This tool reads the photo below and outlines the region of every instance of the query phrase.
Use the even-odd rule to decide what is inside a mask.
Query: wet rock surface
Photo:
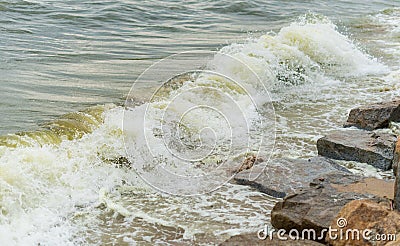
[[[222,246],[241,246],[245,245],[258,246],[304,246],[302,245],[309,246],[319,246],[324,245],[314,241],[308,240],[280,240],[276,237],[271,240],[268,238],[264,240],[262,240],[258,239],[257,234],[258,233],[253,233],[249,234],[246,234],[234,236],[230,238],[224,242],[219,245]]]
[[[371,194],[365,194],[354,192],[342,192],[333,187],[336,185],[348,185],[361,182],[366,178],[357,175],[335,173],[337,174],[329,174],[319,178],[310,183],[310,187],[303,190],[295,194],[287,196],[283,201],[277,203],[274,207],[271,214],[271,222],[274,227],[278,229],[284,229],[289,232],[292,228],[301,231],[307,229],[313,229],[317,233],[317,237],[321,237],[321,231],[328,228],[341,209],[348,203],[354,200],[365,199],[371,199],[379,201],[384,200]]]
[[[391,121],[398,122],[400,121],[400,100],[394,100],[394,101],[371,104],[359,107],[351,110],[348,117],[345,127],[354,126],[362,129],[371,130],[388,127],[388,126]]]
[[[347,239],[345,233],[341,239],[341,237],[335,238],[331,238],[327,235],[326,240],[330,245],[337,246],[353,245],[357,246],[372,245],[376,246],[385,245],[391,241],[395,241],[395,235],[400,233],[400,212],[392,211],[386,202],[380,202],[368,200],[357,200],[349,203],[341,209],[337,216],[331,223],[331,228],[339,231],[341,229],[346,232],[346,229],[355,230],[359,232],[370,230],[369,234],[363,237],[362,233],[348,234]]]
[[[399,164],[400,160],[400,137],[399,137],[396,143],[395,149],[394,156],[392,164],[393,172],[396,177],[397,174],[397,168]]]
[[[355,183],[349,184],[331,184],[337,191],[342,192],[351,192],[374,195],[378,197],[384,198],[393,199],[394,189],[394,184],[395,184],[394,180],[387,180],[370,177],[366,177],[361,180]]]
[[[349,130],[338,130],[318,140],[317,143],[318,154],[327,157],[340,160],[354,161],[366,163],[383,170],[389,170],[392,166],[395,146],[397,139],[395,135],[384,133],[378,133],[355,129]]]
[[[400,210],[400,171],[398,167],[400,160],[400,138],[382,131],[370,131],[375,129],[388,127],[391,121],[400,122],[400,100],[390,102],[373,104],[351,110],[346,126],[354,126],[361,129],[345,129],[335,131],[317,141],[318,156],[307,160],[297,159],[278,159],[270,161],[267,165],[263,163],[256,165],[244,165],[249,170],[243,170],[234,177],[235,182],[253,187],[267,194],[284,199],[276,204],[271,213],[271,223],[275,230],[284,229],[287,233],[294,229],[300,232],[311,229],[315,231],[317,235],[307,238],[314,241],[281,241],[275,238],[271,240],[261,240],[257,238],[257,234],[245,234],[232,237],[220,245],[322,245],[373,245],[400,245],[400,213],[393,208]],[[352,241],[325,237],[324,231],[331,227],[335,229],[341,229],[338,224],[338,218],[345,218],[348,223],[344,229],[368,229],[372,231],[372,236],[379,234],[391,235],[394,241],[358,240]],[[337,164],[332,159],[361,162],[369,164],[385,171],[393,168],[396,176],[396,181],[365,177],[352,174],[345,168]]]
[[[332,173],[345,174],[350,172],[347,169],[326,158],[320,156],[309,159],[278,159],[269,161],[267,164],[263,163],[253,166],[251,169],[245,170],[237,174],[233,179],[239,184],[252,186],[258,190],[274,197],[283,198],[289,193],[293,193],[305,187],[308,187],[311,181],[326,174]]]
[[[394,208],[398,211],[400,211],[400,170],[399,166],[400,160],[400,136],[397,143],[394,156],[393,165],[394,174],[396,177],[394,187]]]

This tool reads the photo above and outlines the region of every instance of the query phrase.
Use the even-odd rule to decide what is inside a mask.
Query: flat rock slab
[[[290,193],[294,193],[302,188],[307,187],[312,180],[322,177],[326,174],[333,173],[345,174],[350,172],[345,168],[326,158],[320,156],[309,159],[277,159],[269,161],[267,164],[263,163],[254,166],[250,169],[238,173],[233,179],[239,184],[252,186],[262,192],[275,197],[282,198]]]
[[[383,170],[388,170],[392,167],[392,163],[394,156],[394,151],[397,140],[395,135],[384,133],[377,133],[368,131],[353,129],[355,130],[341,130],[335,131],[329,135],[322,138],[317,141],[318,154],[327,157],[340,160],[354,161],[366,163]]]
[[[385,198],[394,199],[394,184],[395,184],[394,180],[387,180],[379,179],[371,177],[367,177],[359,182],[348,184],[332,184],[332,188],[333,187],[340,192],[351,192],[369,194],[374,195],[378,197]]]
[[[267,238],[263,240],[258,239],[257,233],[252,233],[254,234],[246,234],[234,236],[230,238],[224,242],[218,245],[223,246],[241,246],[245,245],[258,246],[309,246],[322,246],[323,244],[309,240],[291,240],[289,237],[288,240],[281,240],[275,236],[271,239]]]
[[[307,229],[314,229],[319,238],[323,229],[327,229],[340,211],[346,204],[354,200],[365,199],[372,199],[378,201],[386,200],[370,194],[365,194],[354,192],[340,192],[331,185],[348,185],[363,182],[364,177],[349,174],[347,175],[333,174],[331,175],[326,175],[323,180],[319,179],[313,181],[310,188],[304,189],[296,194],[288,196],[282,201],[278,202],[274,207],[271,214],[271,224],[277,229],[284,229],[289,232],[292,228],[301,231]]]
[[[354,126],[362,129],[371,130],[388,127],[388,126],[391,121],[396,122],[400,122],[400,100],[394,100],[394,101],[371,104],[359,107],[351,110],[347,122],[345,123],[345,127]]]

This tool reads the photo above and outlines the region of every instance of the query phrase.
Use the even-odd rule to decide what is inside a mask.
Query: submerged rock
[[[386,200],[370,194],[355,192],[343,192],[334,187],[337,185],[349,185],[364,182],[364,177],[348,174],[329,174],[314,180],[309,187],[295,194],[287,196],[283,201],[277,203],[274,207],[271,214],[271,224],[277,229],[284,229],[287,231],[294,229],[301,231],[308,229],[313,229],[316,233],[315,238],[307,238],[315,240],[317,238],[320,242],[324,241],[323,237],[322,230],[328,228],[341,209],[348,203],[354,200],[365,199],[373,199],[379,201]]]
[[[329,135],[322,138],[317,141],[318,154],[324,156],[335,159],[361,162],[366,163],[383,170],[387,170],[391,168],[394,154],[395,145],[397,140],[395,135],[384,133],[378,133],[361,130],[341,130],[333,132]]]
[[[258,246],[304,246],[302,245],[309,246],[319,246],[324,245],[314,241],[308,240],[292,240],[288,238],[288,240],[279,240],[281,239],[275,237],[271,241],[268,237],[264,240],[258,239],[257,234],[258,233],[255,233],[251,234],[245,234],[234,236],[230,238],[224,242],[218,245],[223,246],[241,246],[245,245]]]
[[[398,122],[400,121],[400,100],[396,100],[388,102],[384,102],[362,106],[351,110],[348,117],[345,127],[353,126],[367,130],[371,130],[388,127],[391,121]]]
[[[132,164],[127,157],[121,156],[117,157],[111,158],[100,158],[105,162],[113,165],[117,168],[126,168],[130,169],[132,168]]]
[[[337,164],[333,161],[323,157],[314,157],[310,159],[277,159],[269,161],[267,164],[263,163],[254,166],[250,169],[242,171],[235,176],[234,180],[239,184],[252,186],[262,192],[275,197],[282,198],[288,194],[293,193],[305,187],[308,187],[310,182],[314,179],[329,173],[336,173],[345,174],[350,172],[347,169]]]
[[[375,201],[367,200],[357,200],[349,203],[343,207],[335,219],[331,223],[331,228],[338,231],[338,238],[330,238],[327,234],[326,241],[333,246],[357,245],[361,246],[368,245],[374,246],[387,245],[388,242],[396,240],[396,234],[400,234],[400,213],[395,211],[391,211],[389,206],[385,203],[379,203]],[[363,235],[364,230],[370,230],[370,233],[364,236]],[[344,232],[342,237],[339,236],[340,229]],[[380,240],[376,240],[376,238],[379,233]],[[346,234],[346,228],[351,233],[347,232],[347,237]],[[392,244],[396,246],[400,244]]]

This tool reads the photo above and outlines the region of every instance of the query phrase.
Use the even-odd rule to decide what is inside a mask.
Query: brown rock
[[[362,194],[354,192],[341,192],[335,189],[332,185],[337,184],[350,184],[360,182],[364,179],[363,178],[355,175],[329,174],[317,179],[316,179],[311,183],[311,187],[292,195],[287,196],[283,201],[277,203],[274,207],[271,214],[271,222],[274,227],[278,229],[284,229],[289,232],[292,229],[296,229],[300,231],[307,229],[313,229],[317,233],[317,237],[321,237],[321,231],[328,228],[332,221],[340,210],[349,202],[355,200],[368,198],[373,199],[379,199],[374,196],[369,194]]]
[[[359,182],[354,183],[350,184],[332,184],[333,187],[340,192],[351,192],[369,194],[374,195],[378,197],[384,198],[393,199],[394,189],[394,181],[392,180],[384,180],[370,177],[364,179]]]
[[[251,168],[252,168],[257,159],[258,158],[254,155],[250,155],[252,156],[247,157],[243,162],[237,171],[238,172],[239,172],[250,169]]]
[[[351,110],[347,121],[345,127],[353,126],[367,130],[371,130],[388,127],[389,123],[392,121],[396,122],[400,121],[400,100],[395,100],[388,102],[384,102],[362,106]]]
[[[254,233],[252,234],[246,234],[234,236],[230,238],[224,242],[219,245],[222,246],[275,246],[301,246],[305,245],[306,246],[320,246],[324,244],[322,244],[309,240],[280,240],[276,237],[271,240],[268,238],[264,240],[262,240],[258,239],[257,234],[258,233]]]
[[[397,140],[395,135],[384,133],[378,133],[355,129],[353,130],[341,130],[335,131],[328,135],[318,140],[317,143],[318,154],[324,156],[335,159],[342,160],[362,162],[384,170],[389,170],[392,166],[394,151]]]
[[[400,168],[398,167],[400,160],[400,137],[396,145],[395,155],[393,163],[393,167],[396,178],[395,180],[394,191],[394,206],[396,210],[400,211]]]
[[[387,244],[388,242],[396,240],[395,235],[400,232],[400,213],[391,210],[387,203],[379,203],[375,201],[367,200],[357,200],[349,203],[340,211],[335,219],[331,223],[331,228],[337,231],[333,238],[326,236],[326,240],[330,245],[337,246],[351,245],[358,246],[371,245],[378,246]],[[386,240],[376,240],[377,236],[386,237]],[[364,238],[363,233],[366,230],[370,230],[370,233],[366,233]]]
[[[400,244],[400,233],[396,235],[396,240],[394,241],[392,241],[386,244],[385,246],[399,246]]]

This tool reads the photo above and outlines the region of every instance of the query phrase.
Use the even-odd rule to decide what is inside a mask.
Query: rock
[[[400,244],[400,233],[396,235],[396,240],[394,241],[389,242],[384,246],[399,246]]]
[[[392,164],[394,174],[396,177],[397,172],[397,168],[400,161],[400,136],[397,140],[395,148],[394,156]]]
[[[400,211],[400,168],[397,166],[399,166],[400,158],[400,137],[396,145],[395,155],[393,163],[393,167],[395,176],[396,176],[394,188],[394,208],[399,211]]]
[[[132,164],[127,157],[121,156],[117,157],[108,159],[104,159],[105,162],[113,164],[117,168],[122,168],[124,167],[130,169],[132,168]]]
[[[366,198],[379,200],[381,199],[369,194],[363,194],[355,192],[340,192],[333,185],[348,185],[361,182],[365,179],[364,177],[348,174],[333,173],[314,180],[310,185],[311,187],[304,189],[296,194],[287,196],[283,201],[277,203],[274,207],[271,214],[271,224],[277,229],[284,229],[287,231],[294,229],[301,231],[307,229],[313,229],[322,242],[323,238],[321,231],[328,228],[338,213],[345,205],[351,201]]]
[[[338,131],[334,131],[329,135],[319,139],[317,143],[318,154],[324,156],[335,159],[361,162],[366,163],[383,170],[387,170],[391,168],[393,159],[395,146],[397,140],[395,135],[384,133],[378,133],[361,130],[342,130]]]
[[[312,180],[326,174],[334,172],[343,174],[350,173],[347,169],[324,157],[316,157],[309,159],[276,159],[269,162],[267,164],[263,163],[255,165],[249,170],[245,170],[237,174],[233,179],[239,184],[252,186],[262,192],[275,197],[282,198],[288,194],[293,193],[302,188],[307,187]]]
[[[247,170],[253,167],[253,166],[256,161],[256,156],[250,156],[246,158],[243,162],[241,166],[239,167],[238,172],[240,172],[244,170]]]
[[[377,246],[386,244],[391,241],[395,241],[396,234],[400,233],[400,213],[396,211],[391,211],[389,204],[368,200],[360,200],[356,201],[352,201],[342,208],[335,219],[331,223],[331,228],[338,231],[331,237],[327,234],[326,241],[331,245],[336,246],[353,245],[357,246],[372,245]],[[378,233],[380,237],[386,237],[386,240],[375,240]],[[363,235],[364,230],[369,230],[371,231],[364,236]],[[342,230],[342,238],[340,235],[340,230]]]
[[[358,182],[350,184],[331,184],[337,191],[342,192],[352,192],[368,194],[374,195],[378,197],[384,198],[393,199],[394,189],[394,180],[384,180],[371,177],[367,177]]]
[[[254,164],[257,164],[263,162],[263,159],[261,158],[256,158],[258,157],[254,155],[250,155],[252,156],[249,156],[243,161],[241,165],[238,169],[233,172],[236,173],[246,170],[247,170],[253,167]]]
[[[245,245],[258,246],[304,246],[302,245],[309,246],[319,246],[324,245],[310,240],[281,240],[274,236],[272,240],[268,238],[264,240],[258,239],[257,234],[258,233],[254,233],[250,234],[246,234],[234,236],[230,238],[224,242],[218,245],[223,246],[241,246]]]
[[[396,122],[400,121],[400,100],[394,100],[394,101],[378,103],[359,107],[351,110],[348,117],[345,127],[353,126],[367,130],[371,130],[388,127],[390,122],[392,121]]]

